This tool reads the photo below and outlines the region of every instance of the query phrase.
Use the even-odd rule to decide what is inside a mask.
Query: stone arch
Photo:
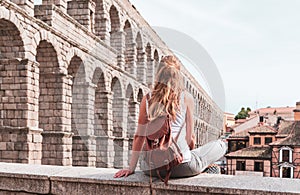
[[[23,120],[19,119],[24,117],[19,115],[18,119],[14,116],[22,114],[15,114],[18,113],[22,113],[22,110],[17,110],[17,106],[20,107],[29,107],[23,103],[25,101],[20,102],[20,97],[24,96],[24,97],[28,96],[25,88],[20,88],[21,85],[24,85],[24,80],[27,84],[27,80],[29,77],[29,84],[35,85],[34,78],[34,68],[32,68],[32,78],[29,76],[26,78],[23,77],[28,70],[27,66],[30,66],[30,62],[26,61],[20,61],[19,58],[24,59],[25,57],[25,49],[21,33],[19,29],[22,29],[17,21],[12,21],[2,18],[0,20],[0,106],[3,103],[9,105],[10,108],[1,107],[2,114],[0,118],[0,124],[7,126],[20,126],[19,123]],[[3,13],[0,7],[0,17],[5,11],[4,9]],[[28,122],[21,122],[25,125]],[[14,18],[13,13],[10,17]],[[13,88],[10,86],[15,86]]]
[[[107,122],[108,118],[108,103],[107,105],[108,100],[107,93],[105,89],[105,76],[103,71],[101,68],[97,67],[94,72],[93,74],[92,83],[97,86],[95,86],[94,103],[94,132],[95,136],[107,136],[108,134],[109,127]]]
[[[125,34],[125,71],[129,72],[130,74],[135,75],[136,70],[135,65],[135,61],[134,57],[135,53],[135,46],[133,37],[133,33],[131,23],[127,20],[126,20],[124,25],[124,29],[123,30]]]
[[[68,71],[68,75],[72,82],[70,86],[70,95],[68,98],[72,100],[71,103],[71,130],[75,135],[79,135],[80,133],[77,128],[76,125],[81,118],[80,117],[81,110],[82,108],[80,106],[82,102],[81,101],[81,97],[85,95],[86,94],[82,94],[82,89],[83,85],[82,85],[85,80],[86,74],[85,76],[85,71],[83,62],[81,58],[75,55],[70,61],[67,71]]]
[[[10,59],[21,58],[21,59],[25,58],[25,50],[23,41],[19,30],[16,25],[8,20],[4,19],[0,19],[0,59],[5,59],[3,58]]]
[[[201,102],[200,98],[198,98],[197,103],[198,107],[197,111],[198,113],[198,117],[201,113]]]
[[[136,38],[136,55],[137,73],[137,81],[143,83],[145,83],[146,79],[146,73],[145,58],[143,42],[142,37],[140,32],[138,32]]]
[[[120,19],[119,12],[115,6],[113,4],[110,8],[109,12],[110,18],[110,44],[113,48],[118,49],[119,49],[121,40],[120,37],[120,27],[121,27],[120,23]]]
[[[74,57],[75,56],[76,56],[82,60],[82,61],[86,61],[86,55],[83,51],[78,48],[74,47],[71,47],[68,51],[67,55],[66,53],[66,59],[65,57],[67,65],[69,66],[71,61]],[[86,73],[86,70],[85,71]]]
[[[137,49],[143,50],[144,44],[143,45],[143,40],[141,32],[137,32],[135,39],[135,41]]]
[[[123,110],[122,99],[122,87],[120,81],[117,77],[114,77],[111,82],[111,90],[113,93],[113,100],[112,104],[113,116],[113,135],[117,137],[122,137],[123,125],[122,126],[123,120],[123,119],[120,115],[120,110]]]
[[[110,32],[116,32],[120,31],[120,25],[121,27],[120,21],[119,12],[115,6],[113,4],[110,8],[109,12],[110,18]]]
[[[74,55],[70,61],[69,64],[67,71],[68,69],[68,75],[70,75],[74,85],[74,82],[83,82],[85,81],[85,77],[86,75],[84,66],[83,61],[79,56],[75,55]]]
[[[205,101],[203,97],[202,96],[200,111],[201,109],[201,114],[200,115],[203,120],[204,118],[205,111],[204,108],[204,103],[205,105],[204,101]]]
[[[133,88],[131,84],[130,83],[127,87],[126,94],[126,99],[128,100],[128,104],[127,106],[128,110],[127,115],[127,131],[128,137],[133,137],[135,131],[136,125],[136,111],[134,97],[134,93]]]
[[[78,166],[83,165],[83,163],[87,161],[86,156],[81,154],[83,151],[87,151],[88,147],[87,143],[82,140],[82,136],[85,136],[90,134],[88,129],[86,127],[87,121],[86,123],[87,112],[86,103],[83,97],[87,97],[88,95],[87,91],[85,90],[87,86],[86,87],[85,79],[86,75],[83,61],[79,56],[75,55],[71,58],[69,63],[67,71],[68,71],[68,78],[71,80],[70,85],[67,85],[67,89],[69,92],[67,96],[69,100],[71,108],[70,113],[71,111],[71,132],[73,133],[72,142],[72,161],[73,159],[72,166]]]
[[[127,128],[128,146],[128,159],[131,159],[132,150],[134,134],[137,127],[138,115],[138,105],[134,99],[135,96],[133,88],[131,84],[130,83],[127,87],[126,94],[126,98],[128,102],[127,108],[128,106],[127,121]]]
[[[39,43],[43,41],[48,41],[46,42],[51,43],[52,46],[58,55],[57,54],[58,64],[59,66],[57,67],[63,67],[61,63],[62,62],[66,61],[61,59],[63,55],[59,55],[61,50],[59,46],[62,44],[57,40],[57,39],[55,35],[50,32],[43,30],[39,30],[41,31],[36,32],[33,37],[32,46],[33,44],[34,49],[32,50],[34,55],[36,56],[37,54],[38,45],[34,44],[37,43]],[[67,67],[66,65],[65,67]]]
[[[123,110],[124,111],[126,106],[126,102],[123,96],[122,90],[122,86],[119,78],[114,76],[111,82],[112,100],[112,119],[113,127],[114,145],[114,150],[115,154],[114,159],[114,167],[116,168],[120,168],[124,167],[127,162],[126,160],[128,156],[128,141],[123,140],[125,135],[126,137],[126,128],[124,125],[125,117],[126,117],[125,113],[119,111]]]
[[[160,60],[158,51],[156,50],[158,49],[155,49],[154,53],[153,57],[154,55],[155,66],[154,64],[155,70],[154,72],[156,73],[157,71],[157,69],[159,65]]]
[[[57,127],[62,124],[60,124],[60,117],[56,114],[61,111],[59,106],[61,103],[59,101],[62,95],[55,92],[61,88],[60,84],[63,76],[57,74],[59,66],[56,50],[54,48],[52,44],[44,40],[43,40],[38,44],[37,50],[36,61],[40,64],[39,69],[40,71],[39,78],[39,128],[43,129],[44,133],[48,133],[57,131],[61,130]],[[55,151],[56,149],[55,143],[52,143],[44,134],[42,145],[42,164],[55,164],[56,158],[57,157],[51,158],[50,153]]]
[[[146,54],[147,70],[147,82],[148,86],[151,86],[153,83],[154,67],[152,59],[152,48],[150,43],[147,43],[145,50]]]
[[[142,99],[144,95],[143,90],[141,89],[138,90],[137,98],[137,102],[140,103],[141,103]]]
[[[200,135],[201,131],[200,120],[197,126],[197,129],[195,134],[196,136],[196,148],[198,148],[201,144],[200,145],[201,136],[200,138],[201,134]]]
[[[109,71],[107,68],[107,64],[101,61],[97,60],[96,60],[93,58],[87,58],[85,61],[86,78],[86,82],[93,84],[97,83],[98,80],[100,75],[97,75],[95,76],[96,69],[100,69],[101,75],[103,72],[103,74],[105,78],[105,84],[104,84],[106,93],[107,92],[110,92],[109,84],[111,77],[110,73],[109,75]]]
[[[53,86],[56,82],[55,78],[52,78],[48,76],[56,72],[59,67],[56,50],[54,48],[51,43],[50,43],[46,41],[41,41],[37,49],[36,61],[39,62],[40,66],[39,65],[40,71],[40,79],[39,77],[40,86],[39,84],[40,90],[40,94],[39,98],[40,104],[40,111],[47,111],[49,108],[50,110],[49,105],[45,106],[45,104],[54,103],[55,101],[53,100],[46,103],[44,99],[48,96],[52,94],[55,92],[51,92],[50,88],[55,89],[55,86]],[[51,128],[47,128],[42,125],[43,126],[40,126],[42,129],[51,131],[53,129]],[[40,114],[39,118],[43,120],[38,120],[41,122],[46,119],[42,118],[44,114]],[[47,86],[48,82],[52,86]],[[42,107],[47,107],[47,109],[42,110],[44,109]],[[41,123],[45,125],[47,124],[45,123]]]
[[[92,76],[91,81],[94,86],[95,90],[93,94],[89,94],[92,96],[93,108],[93,124],[94,134],[96,137],[96,167],[108,167],[112,166],[112,162],[109,160],[107,151],[108,152],[111,146],[108,142],[106,138],[107,137],[111,136],[111,125],[112,125],[110,120],[111,114],[110,109],[111,111],[111,93],[107,90],[106,86],[107,78],[106,73],[103,69],[98,66],[92,72]],[[115,153],[112,150],[111,153]]]

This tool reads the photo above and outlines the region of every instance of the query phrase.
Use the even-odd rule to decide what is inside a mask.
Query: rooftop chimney
[[[296,105],[296,109],[294,111],[294,120],[296,121],[300,121],[300,102],[297,102]]]

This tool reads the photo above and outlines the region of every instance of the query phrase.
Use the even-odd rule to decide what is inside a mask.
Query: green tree
[[[242,107],[240,112],[235,116],[235,120],[241,119],[245,119],[250,116],[249,115],[248,113],[251,112],[251,108],[247,107],[247,109],[246,109],[243,107]]]

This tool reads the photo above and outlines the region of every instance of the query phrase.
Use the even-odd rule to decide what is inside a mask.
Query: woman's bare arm
[[[133,142],[132,153],[131,159],[129,164],[129,168],[128,169],[124,169],[117,172],[114,177],[116,177],[116,178],[125,176],[126,177],[131,174],[134,173],[139,157],[141,151],[145,140],[145,126],[147,122],[146,105],[146,97],[143,97],[140,107],[138,125],[137,130],[136,130]]]
[[[190,149],[194,149],[195,143],[194,126],[194,121],[193,117],[194,111],[194,100],[192,96],[188,93],[185,93],[185,102],[187,107],[186,120],[186,131],[187,129],[186,136],[186,140],[188,144],[190,147]]]

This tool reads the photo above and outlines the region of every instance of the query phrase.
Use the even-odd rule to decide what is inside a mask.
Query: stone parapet
[[[117,170],[113,169],[94,168],[82,167],[66,167],[42,165],[28,165],[22,164],[0,163],[0,193],[3,194],[83,194],[138,194],[150,194],[149,177],[140,172],[125,178],[116,179],[112,177]],[[250,176],[238,176],[216,175],[202,174],[195,177],[179,179],[171,179],[167,187],[159,180],[154,178],[152,189],[152,194],[258,194],[300,194],[300,180],[296,179],[291,179],[269,178]]]

